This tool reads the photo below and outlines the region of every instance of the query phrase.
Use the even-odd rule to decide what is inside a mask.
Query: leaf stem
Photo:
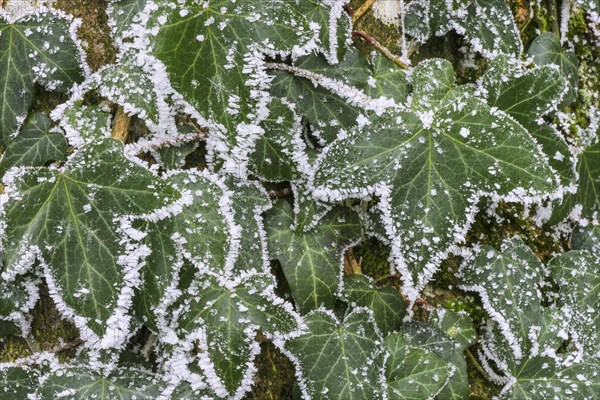
[[[114,120],[112,133],[112,137],[116,138],[124,144],[127,140],[128,134],[131,123],[131,117],[125,113],[123,107],[119,106]]]
[[[489,381],[490,377],[489,376],[481,366],[478,361],[474,356],[469,349],[465,349],[465,352],[471,361],[473,365],[476,369],[485,379]]]
[[[404,62],[397,56],[393,54],[390,50],[385,47],[374,38],[365,32],[363,31],[353,31],[352,34],[353,37],[359,37],[365,40],[379,51],[384,55],[395,63],[399,66],[404,69],[409,69],[409,66]]]
[[[375,2],[377,0],[367,0],[356,10],[355,10],[352,16],[352,21],[354,25],[372,6]]]
[[[549,12],[551,16],[552,20],[551,25],[551,32],[560,37],[560,33],[558,17],[558,8],[556,2],[556,0],[548,0],[549,8]]]

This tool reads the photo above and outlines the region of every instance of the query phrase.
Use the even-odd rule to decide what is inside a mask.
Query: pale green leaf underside
[[[78,50],[69,33],[70,22],[51,12],[43,12],[24,17],[11,24],[0,18],[0,146],[6,147],[17,130],[17,120],[26,116],[33,97],[35,82],[41,83],[49,89],[65,92],[76,82],[83,80],[83,71]]]
[[[338,322],[329,314],[322,311],[316,311],[304,317],[308,331],[299,337],[288,341],[284,347],[293,355],[301,374],[302,383],[311,399],[338,399],[342,400],[377,399],[382,398],[381,378],[383,358],[381,338],[364,310],[357,310],[348,315],[343,322]]]
[[[287,202],[279,200],[267,215],[265,221],[269,253],[271,257],[280,261],[287,281],[299,310],[304,313],[317,308],[322,305],[331,309],[336,301],[335,295],[338,289],[342,271],[342,259],[344,250],[359,240],[361,236],[361,229],[358,215],[342,207],[337,207],[330,211],[321,221],[319,225],[309,232],[296,232],[290,228],[294,222],[293,210]]]
[[[0,176],[4,175],[7,170],[12,167],[27,166],[41,166],[50,161],[61,160],[66,159],[67,153],[67,144],[63,135],[56,132],[48,132],[50,125],[49,119],[43,114],[39,113],[34,113],[25,123],[17,137],[10,142],[0,161]]]
[[[68,161],[62,171],[40,168],[27,170],[6,188],[10,198],[4,208],[4,216],[7,226],[3,240],[3,269],[10,274],[23,273],[22,268],[31,263],[34,249],[39,249],[39,255],[48,266],[50,275],[55,282],[62,300],[79,315],[89,319],[89,327],[101,337],[106,322],[114,310],[119,293],[126,284],[123,279],[123,265],[119,265],[119,256],[124,254],[117,217],[127,215],[143,214],[167,205],[179,196],[177,192],[153,176],[143,168],[125,159],[122,145],[114,139],[106,139],[95,145],[84,147]]]

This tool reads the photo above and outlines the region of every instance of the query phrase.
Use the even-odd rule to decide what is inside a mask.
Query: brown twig
[[[362,275],[362,269],[361,265],[362,261],[362,256],[357,263],[354,256],[352,248],[349,248],[344,255],[344,271],[345,275]]]
[[[388,49],[381,44],[374,38],[365,32],[363,31],[353,31],[352,34],[353,37],[359,37],[365,40],[379,51],[384,55],[395,63],[399,66],[404,69],[408,69],[410,67],[399,58],[399,57],[395,55]]]
[[[352,22],[355,24],[372,6],[375,2],[377,0],[367,0],[356,10],[355,10],[352,16]]]
[[[116,138],[122,142],[122,143],[126,143],[129,131],[131,124],[131,120],[130,116],[125,113],[123,107],[119,106],[114,120],[112,133],[112,137]]]

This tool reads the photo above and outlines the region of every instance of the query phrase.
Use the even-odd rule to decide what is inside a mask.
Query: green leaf
[[[144,249],[125,248],[127,237],[119,220],[127,216],[146,214],[171,203],[180,196],[177,192],[145,169],[124,158],[122,144],[113,139],[106,139],[94,145],[86,146],[70,158],[61,170],[42,168],[29,168],[9,177],[6,187],[7,198],[2,209],[2,217],[6,223],[2,241],[3,277],[11,277],[26,272],[37,258],[42,262],[44,273],[53,298],[64,315],[74,320],[85,338],[98,339],[106,335],[107,346],[125,339],[130,332],[123,329],[123,318],[127,319],[127,310],[118,304],[126,304],[139,267],[138,260]]]
[[[550,66],[537,67],[519,72],[519,66],[506,57],[500,57],[493,61],[483,78],[483,85],[487,93],[488,102],[491,106],[499,108],[512,116],[525,126],[538,125],[535,121],[550,111],[561,101],[566,88],[565,81],[557,70]]]
[[[36,370],[28,367],[14,366],[2,366],[0,369],[0,398],[5,399],[28,399],[36,391],[38,384],[38,374]]]
[[[185,258],[199,268],[222,273],[232,268],[229,254],[233,246],[231,221],[225,217],[231,210],[224,193],[226,189],[218,180],[206,174],[194,174],[186,172],[180,172],[168,177],[166,182],[181,192],[183,196],[182,209],[174,215],[159,219],[140,220],[133,223],[134,228],[145,233],[145,237],[141,240],[141,244],[148,246],[151,252],[146,258],[146,264],[142,272],[143,287],[137,292],[134,303],[137,316],[155,332],[159,330],[158,319],[165,318],[166,307],[175,300],[169,293],[177,282],[177,275]]]
[[[547,65],[552,64],[558,66],[561,75],[565,80],[567,84],[567,91],[561,103],[562,106],[567,106],[574,102],[577,98],[579,62],[575,53],[570,51],[564,51],[561,47],[559,38],[552,33],[544,32],[534,39],[528,51],[527,55],[532,58],[537,65]]]
[[[498,321],[503,334],[514,352],[516,358],[521,359],[529,350],[529,333],[531,326],[536,325],[542,308],[541,303],[542,296],[538,286],[543,278],[544,266],[527,245],[520,238],[516,237],[507,241],[503,245],[503,251],[499,252],[489,246],[482,246],[472,260],[465,261],[461,266],[460,275],[461,282],[460,286],[463,290],[474,291],[481,296],[484,307],[493,318]]]
[[[599,302],[600,294],[600,269],[599,252],[593,253],[586,250],[574,250],[560,255],[552,259],[549,265],[552,277],[559,287],[558,299],[562,307],[571,314],[572,320],[570,326],[575,341],[580,343],[585,352],[594,354],[600,358],[600,306]]]
[[[263,180],[275,182],[286,181],[296,181],[302,177],[302,172],[309,163],[304,151],[306,147],[302,137],[302,127],[299,119],[293,110],[278,99],[274,99],[269,106],[269,117],[262,122],[261,126],[265,131],[263,136],[257,140],[255,151],[250,155],[249,171]]]
[[[6,171],[11,167],[30,166],[41,166],[50,161],[63,160],[67,158],[67,144],[63,135],[57,132],[49,132],[50,122],[48,118],[43,114],[39,113],[35,113],[25,123],[17,137],[10,142],[0,161],[0,176],[3,176]]]
[[[13,282],[7,282],[0,279],[0,323],[2,323],[2,330],[0,330],[0,338],[8,335],[27,336],[29,331],[32,318],[29,313],[34,307],[39,297],[39,292],[38,287],[41,283],[40,279],[29,276],[23,276]]]
[[[571,246],[573,250],[586,250],[593,254],[600,254],[600,225],[595,226],[579,227],[573,232],[571,239]]]
[[[512,12],[504,0],[474,0],[468,8],[468,13],[466,17],[463,33],[475,50],[481,52],[484,57],[489,58],[494,58],[499,55],[508,55],[516,58],[520,57],[523,47],[520,34],[513,17]]]
[[[66,93],[75,82],[83,81],[82,58],[71,35],[71,20],[59,12],[43,9],[37,13],[25,16],[15,21],[8,21],[4,16],[0,16],[0,86],[0,146],[5,148],[15,134],[21,121],[25,118],[33,97],[36,81],[49,89]]]
[[[356,308],[342,321],[338,321],[331,312],[320,310],[313,311],[305,317],[306,329],[305,333],[298,337],[290,340],[285,344],[285,350],[289,353],[296,366],[301,388],[305,398],[318,399],[378,399],[382,397],[383,352],[381,346],[382,339],[366,310]]]
[[[464,350],[476,343],[477,337],[477,333],[472,320],[466,312],[455,312],[439,307],[430,312],[429,323],[435,327],[436,327],[459,343],[461,350]]]
[[[419,349],[436,356],[447,362],[451,370],[445,385],[438,392],[436,398],[440,400],[451,399],[466,399],[469,395],[469,381],[466,361],[463,352],[465,348],[463,343],[456,340],[440,329],[444,329],[439,325],[448,326],[443,321],[437,320],[430,321],[438,326],[413,321],[404,324],[398,333],[404,336],[410,348]],[[468,324],[466,319],[461,318],[462,322],[458,322],[455,326]]]
[[[187,125],[181,125],[177,127],[178,134],[181,134],[182,139],[186,139],[186,135],[189,135],[189,141],[179,142],[158,149],[152,154],[168,169],[179,169],[185,166],[186,157],[198,148],[199,144],[194,138],[195,131],[193,128]]]
[[[373,318],[377,326],[384,336],[396,330],[400,325],[404,316],[406,306],[400,292],[393,288],[389,287],[385,287],[378,289],[374,286],[372,280],[365,276],[359,275],[344,276],[344,296],[352,308],[361,307],[369,309],[373,312]]]
[[[211,388],[221,397],[239,397],[248,390],[254,371],[252,361],[259,351],[255,336],[260,332],[280,340],[299,329],[298,318],[289,305],[274,295],[272,278],[265,274],[256,274],[234,281],[206,276],[197,278],[184,293],[184,299],[181,305],[173,314],[178,317],[176,330],[180,345],[196,341],[200,351],[198,358],[200,366],[208,377]]]
[[[373,72],[372,79],[367,80],[368,85],[365,88],[365,93],[373,98],[377,98],[383,96],[394,100],[399,103],[403,103],[407,100],[409,85],[407,75],[407,71],[401,68],[388,58],[379,54],[375,54],[372,59],[372,66]]]
[[[371,74],[368,62],[358,50],[350,48],[341,62],[334,66],[330,65],[324,57],[319,55],[308,55],[300,58],[292,65],[311,74],[312,79],[295,75],[289,72],[279,71],[272,72],[274,78],[271,84],[271,94],[281,99],[287,99],[290,103],[295,104],[297,113],[307,120],[313,136],[317,138],[318,144],[325,145],[333,141],[341,130],[350,128],[356,125],[360,109],[350,104],[338,94],[318,84],[320,77],[336,80],[349,86],[367,90],[367,83]]]
[[[106,400],[121,399],[125,400],[156,399],[160,396],[162,387],[156,376],[147,372],[130,368],[120,368],[113,372],[107,377],[92,369],[84,366],[71,366],[53,372],[39,389],[42,400],[48,400],[62,398],[73,400],[82,400],[89,399]]]
[[[111,117],[110,113],[99,106],[88,106],[84,105],[82,100],[76,100],[60,106],[53,112],[52,118],[59,121],[59,125],[65,132],[70,144],[76,147],[80,147],[86,144],[90,144],[111,136],[111,128],[110,123]]]
[[[265,220],[269,252],[271,257],[280,261],[287,281],[290,286],[293,297],[301,313],[306,313],[323,305],[328,308],[332,308],[336,300],[336,295],[342,276],[343,253],[349,247],[358,242],[361,237],[361,229],[358,215],[339,206],[331,210],[314,229],[308,232],[299,232],[291,229],[294,219],[292,208],[287,202],[280,199],[267,214]]]
[[[131,30],[135,23],[139,22],[139,15],[144,9],[148,0],[111,0],[108,7],[107,12],[109,19],[109,24],[111,27],[113,39],[118,43],[125,38],[129,38],[135,34]]]
[[[200,3],[190,0],[175,4],[161,1],[151,15],[148,30],[153,36],[151,52],[164,63],[173,87],[197,110],[201,117],[221,125],[209,139],[217,142],[210,147],[219,153],[215,156],[225,157],[237,146],[247,153],[247,140],[252,140],[252,129],[248,130],[248,124],[257,120],[255,106],[262,94],[260,90],[253,91],[251,82],[256,66],[248,65],[256,63],[261,51],[271,54],[299,53],[314,37],[316,33],[310,29],[308,20],[297,12],[291,3],[279,0],[259,4],[251,1],[240,1],[233,3],[228,0],[220,0],[209,3]]]
[[[453,366],[429,349],[413,345],[410,333],[401,331],[391,334],[385,338],[385,346],[390,354],[386,362],[386,375],[388,390],[389,399],[419,399],[434,398],[446,384],[453,371]]]
[[[576,170],[579,178],[577,191],[574,193],[566,193],[561,203],[556,206],[552,217],[549,222],[552,223],[557,223],[567,217],[583,222],[588,221],[598,221],[600,210],[600,140],[594,144],[588,147],[579,155]]]
[[[299,232],[307,232],[313,229],[321,220],[334,206],[334,205],[315,200],[307,182],[300,182],[298,183],[292,183],[291,185],[294,197],[294,222],[292,229]]]
[[[419,81],[415,86],[413,97],[424,99],[417,112],[389,112],[371,119],[371,123],[363,128],[351,130],[347,138],[334,142],[319,160],[315,175],[315,197],[322,200],[336,201],[348,198],[366,198],[373,195],[380,197],[378,205],[398,268],[402,274],[406,289],[422,289],[454,243],[462,241],[476,202],[482,196],[520,199],[541,195],[556,190],[555,177],[533,139],[518,123],[501,111],[491,108],[480,100],[471,96],[469,89],[456,89],[462,93],[452,101],[439,102],[439,94],[432,85]],[[429,82],[448,81],[445,63],[435,60],[422,66],[428,70],[433,62],[436,70],[441,70],[441,76],[430,76]],[[408,291],[409,297],[416,298],[416,292]],[[419,67],[412,75],[419,75]]]

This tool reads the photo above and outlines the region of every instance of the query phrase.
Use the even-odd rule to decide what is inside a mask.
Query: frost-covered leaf
[[[42,400],[60,399],[71,400],[85,400],[89,399],[106,400],[121,399],[126,400],[157,399],[161,392],[162,385],[157,377],[148,372],[127,368],[118,368],[107,377],[95,370],[84,366],[71,366],[56,371],[49,375],[39,390],[39,394]]]
[[[85,338],[96,339],[108,335],[103,346],[112,346],[114,340],[117,346],[129,333],[123,325],[127,318],[127,307],[139,268],[138,259],[144,250],[126,247],[126,236],[121,230],[119,217],[144,214],[165,206],[179,197],[178,193],[146,170],[124,158],[122,145],[114,139],[106,139],[94,145],[86,146],[70,158],[62,169],[34,168],[23,169],[5,179],[6,189],[2,210],[2,217],[5,223],[2,239],[3,277],[13,278],[26,272],[37,258],[42,263],[45,277],[53,297],[63,314],[75,321]]]
[[[111,0],[106,11],[109,17],[109,23],[112,29],[112,37],[117,40],[117,43],[125,37],[129,37],[132,36],[132,32],[130,31],[135,22],[141,22],[137,19],[139,15],[144,9],[148,0]]]
[[[405,29],[407,34],[415,38],[418,42],[423,43],[433,35],[442,36],[453,30],[464,36],[475,50],[481,52],[484,57],[493,58],[501,54],[518,57],[522,50],[522,45],[519,32],[516,26],[510,9],[503,0],[469,0],[465,1],[449,0],[427,0],[429,1],[410,2],[406,11]]]
[[[371,279],[363,275],[352,275],[344,277],[344,296],[352,308],[359,307],[364,307],[370,309],[373,313],[373,319],[384,336],[396,330],[400,325],[404,316],[406,306],[400,292],[394,288],[386,287],[379,289],[375,287]]]
[[[185,196],[181,211],[172,216],[157,220],[153,218],[134,222],[133,227],[147,235],[140,241],[152,251],[146,258],[146,264],[142,271],[143,287],[135,296],[134,304],[138,317],[152,329],[158,331],[157,317],[164,317],[165,307],[174,300],[169,292],[176,281],[177,275],[185,258],[199,268],[208,269],[215,273],[224,272],[227,268],[231,269],[229,257],[233,244],[231,220],[227,220],[227,214],[231,212],[231,205],[224,193],[225,187],[213,178],[207,175],[179,172],[168,177],[166,181]],[[156,309],[162,305],[161,309]]]
[[[280,261],[287,281],[290,286],[292,295],[301,313],[305,313],[322,305],[331,309],[336,301],[336,296],[342,275],[342,264],[343,254],[346,249],[359,241],[361,237],[361,229],[358,215],[340,206],[333,209],[327,214],[315,228],[308,232],[294,231],[292,227],[294,220],[293,210],[287,201],[279,200],[274,206],[272,210],[268,212],[265,221],[269,253],[271,257]]]
[[[466,312],[455,312],[439,307],[433,310],[430,314],[429,321],[430,324],[436,327],[459,343],[462,350],[463,350],[475,344],[477,337],[477,333],[472,320]]]
[[[291,183],[294,197],[294,224],[291,228],[299,232],[306,232],[312,230],[321,220],[335,205],[316,200],[313,195],[306,182]]]
[[[49,132],[50,122],[48,118],[43,114],[39,113],[35,113],[26,121],[17,137],[10,142],[0,161],[0,176],[3,176],[6,171],[12,167],[29,166],[41,166],[50,161],[63,160],[67,158],[67,144],[63,135],[58,132]]]
[[[572,320],[570,327],[575,341],[581,344],[584,351],[589,354],[594,354],[600,359],[600,252],[593,253],[586,250],[573,250],[559,255],[550,262],[551,277],[558,284],[559,290],[558,298],[561,305],[571,314]]]
[[[106,138],[111,136],[111,116],[108,111],[98,106],[86,106],[80,99],[71,103],[66,103],[53,112],[52,118],[59,121],[60,126],[65,132],[66,136],[72,144],[79,145],[96,142],[101,139]]]
[[[175,3],[161,0],[152,12],[148,28],[152,41],[151,52],[165,64],[172,85],[198,112],[201,117],[220,125],[215,132],[211,148],[217,152],[216,156],[227,157],[229,152],[236,147],[242,152],[252,150],[245,147],[253,140],[255,129],[248,126],[263,118],[262,109],[255,109],[261,97],[265,97],[261,89],[265,79],[257,69],[261,64],[262,52],[271,55],[297,53],[314,41],[316,35],[309,25],[309,21],[296,11],[297,4],[280,0],[258,3],[246,0],[235,2],[224,0],[200,3],[191,0]],[[245,158],[239,153],[234,156]]]
[[[575,220],[590,221],[598,221],[600,210],[600,141],[586,148],[579,154],[576,169],[579,178],[578,183],[578,190],[574,193],[566,193],[561,203],[556,206],[550,222],[553,223],[559,222],[563,219],[568,216]]]
[[[481,52],[484,57],[489,58],[493,58],[501,54],[512,56],[518,58],[523,50],[522,47],[521,37],[514,20],[512,13],[510,9],[504,0],[475,0],[468,6],[468,13],[464,25],[464,31],[458,33],[463,33],[475,50]]]
[[[399,103],[405,102],[407,98],[409,85],[407,75],[407,71],[401,68],[388,58],[379,54],[374,54],[372,61],[372,65],[373,73],[372,78],[367,79],[367,85],[365,89],[366,94],[374,98],[382,96],[393,99]]]
[[[440,400],[449,399],[457,400],[467,398],[469,394],[469,385],[467,367],[466,361],[463,352],[466,347],[464,343],[456,340],[441,330],[446,324],[439,320],[438,321],[432,320],[433,325],[413,321],[403,325],[398,333],[403,335],[405,340],[409,343],[410,347],[424,350],[425,352],[433,354],[448,362],[452,369],[445,384],[437,394],[436,398]],[[466,320],[461,318],[463,320],[453,325],[456,327],[467,324]]]
[[[593,226],[581,227],[577,228],[573,233],[571,240],[571,246],[573,250],[586,250],[593,254],[600,254],[600,225]]]
[[[539,65],[544,65],[553,64],[558,66],[561,75],[565,80],[567,84],[567,91],[561,103],[564,106],[572,103],[577,99],[578,79],[578,73],[579,63],[577,57],[574,52],[564,51],[561,47],[559,37],[549,32],[545,32],[536,37],[529,48],[527,55],[532,58],[535,63]]]
[[[199,145],[200,144],[194,141],[178,143],[177,144],[156,150],[159,155],[160,162],[168,169],[172,170],[181,168],[185,165],[186,157],[198,148]]]
[[[27,15],[15,21],[9,20],[4,14],[0,14],[0,92],[1,96],[0,107],[0,146],[5,148],[17,132],[18,126],[24,119],[32,101],[36,82],[44,85],[46,89],[67,92],[74,83],[83,80],[82,57],[73,39],[75,27],[67,16],[61,13],[43,8],[36,13]]]
[[[475,291],[480,295],[485,309],[498,322],[503,334],[514,352],[516,359],[520,358],[529,351],[529,332],[531,327],[537,324],[542,307],[541,302],[542,296],[538,286],[542,282],[544,268],[542,263],[525,243],[519,238],[514,238],[504,243],[502,253],[489,246],[482,246],[475,257],[471,260],[465,261],[461,267],[461,286],[464,290]]]
[[[265,274],[255,274],[237,281],[225,280],[206,276],[197,278],[185,292],[182,304],[174,313],[177,317],[176,332],[181,345],[196,342],[199,349],[198,361],[212,389],[220,396],[239,397],[248,390],[254,370],[253,360],[260,350],[255,338],[259,332],[278,339],[297,331],[300,327],[295,313],[291,312],[291,306],[273,294],[273,278]]]
[[[302,172],[307,166],[308,160],[304,152],[306,146],[302,137],[303,129],[297,116],[293,110],[278,99],[274,99],[269,106],[269,116],[262,122],[261,126],[265,131],[263,136],[257,140],[255,151],[250,155],[249,171],[264,180],[277,182],[282,181],[296,181],[302,177]]]
[[[11,335],[26,336],[30,328],[31,318],[28,314],[34,307],[39,298],[38,285],[42,282],[38,279],[30,276],[23,276],[13,282],[0,281],[0,337]]]
[[[321,77],[337,81],[358,89],[367,89],[370,72],[368,61],[358,50],[350,48],[345,57],[340,63],[334,66],[330,65],[322,55],[308,55],[300,58],[293,63],[294,67],[307,71],[312,74],[312,79],[299,76],[289,72],[279,71],[273,72],[274,78],[271,84],[271,94],[282,99],[286,99],[291,103],[295,104],[297,113],[306,119],[311,129],[311,134],[317,138],[320,145],[324,145],[334,140],[342,129],[348,129],[356,124],[360,111],[357,107],[350,104],[339,94],[319,84]]]
[[[525,130],[504,112],[491,108],[480,100],[471,96],[468,89],[455,89],[464,93],[451,101],[437,102],[439,93],[424,82],[418,85],[413,96],[424,100],[416,112],[390,112],[371,119],[371,124],[351,131],[346,138],[334,142],[319,160],[315,175],[316,197],[325,200],[337,200],[375,195],[380,197],[379,205],[387,235],[392,243],[392,251],[407,288],[422,289],[451,245],[462,240],[476,202],[482,196],[525,199],[555,190],[555,178],[537,144]],[[446,79],[445,61],[433,60],[421,68],[429,68],[431,62],[441,67],[434,70],[443,71],[443,76],[431,76],[430,83]]]
[[[36,370],[32,368],[16,366],[0,366],[0,399],[28,399],[37,389],[39,376]]]
[[[483,86],[487,92],[487,99],[489,104],[506,112],[527,127],[536,124],[536,120],[546,114],[560,103],[566,88],[566,81],[556,69],[550,66],[541,66],[519,72],[519,65],[505,57],[500,57],[493,61],[490,67],[486,72],[483,79]]]
[[[382,399],[383,359],[382,339],[368,312],[362,309],[355,309],[341,322],[332,313],[322,310],[315,310],[305,317],[307,328],[304,334],[287,342],[285,348],[296,365],[300,386],[305,398],[318,399]]]
[[[453,366],[429,348],[413,343],[411,336],[411,331],[400,331],[385,337],[385,347],[390,354],[386,361],[386,375],[388,391],[388,397],[392,400],[399,399],[426,399],[435,397],[447,383],[454,370]]]

